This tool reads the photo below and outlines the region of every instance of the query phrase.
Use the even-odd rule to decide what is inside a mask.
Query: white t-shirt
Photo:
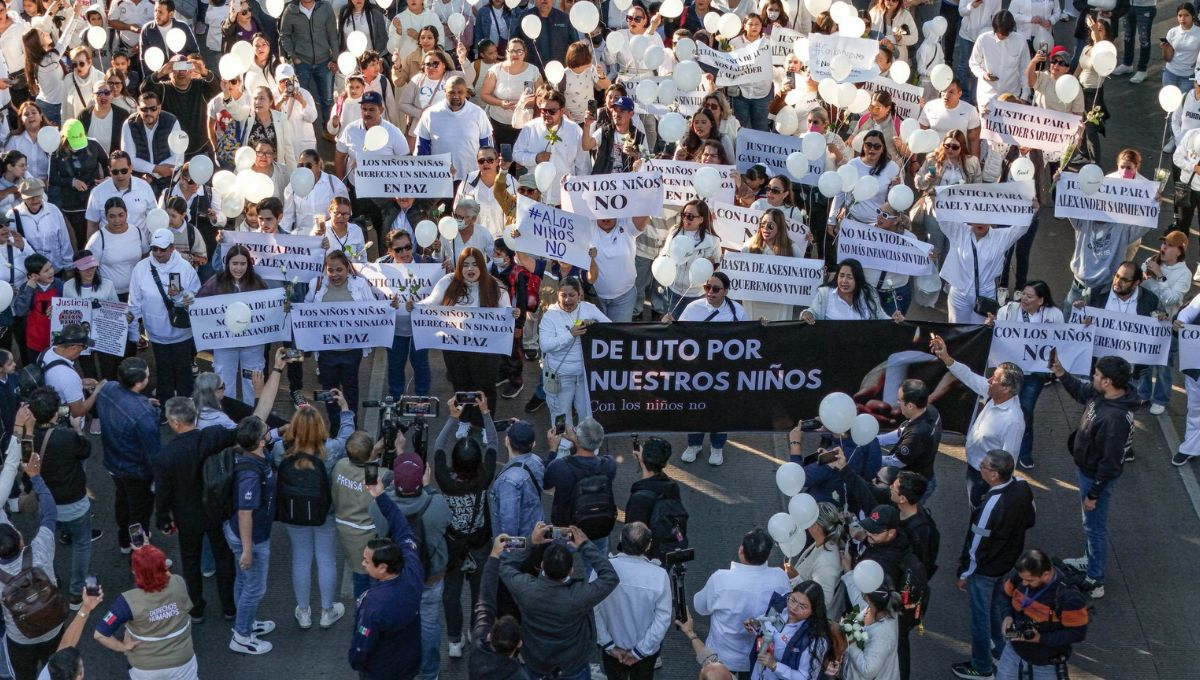
[[[565,95],[567,103],[567,116],[576,123],[582,124],[587,112],[588,102],[593,101],[595,94],[595,84],[597,76],[594,66],[589,63],[581,73],[576,73],[571,69],[565,70]]]
[[[84,400],[84,395],[81,377],[74,368],[74,362],[60,355],[52,347],[43,358],[42,365],[46,366],[53,362],[62,360],[67,362],[68,366],[58,366],[44,373],[45,384],[53,389],[57,392],[62,404],[69,404]]]
[[[699,321],[722,322],[745,321],[749,320],[745,311],[739,303],[727,297],[720,307],[715,308],[709,304],[706,297],[701,297],[687,305],[679,317],[678,321]]]
[[[157,205],[153,190],[148,183],[140,178],[132,177],[130,187],[123,191],[116,187],[111,178],[96,186],[90,193],[85,213],[85,219],[103,226],[108,223],[103,207],[109,198],[121,197],[126,205],[128,222],[131,227],[143,228],[147,213]]]
[[[1165,68],[1174,75],[1182,77],[1192,77],[1197,63],[1197,56],[1200,51],[1200,27],[1194,25],[1191,29],[1185,31],[1177,25],[1167,32],[1166,39],[1174,49],[1174,55],[1171,61],[1166,64]]]
[[[222,34],[223,24],[229,13],[229,4],[227,1],[225,5],[216,6],[209,3],[205,16],[204,22],[207,27],[205,38],[205,47],[214,52],[221,52]]]
[[[99,262],[99,271],[102,279],[112,282],[117,294],[124,294],[128,292],[133,267],[141,260],[149,249],[149,238],[143,230],[130,225],[123,234],[114,234],[103,228],[95,233],[88,239],[86,248],[90,250]]]
[[[87,136],[97,141],[102,147],[106,153],[111,152],[112,130],[112,125],[114,118],[113,111],[110,107],[109,115],[105,117],[99,117],[93,112],[87,130]]]
[[[928,101],[922,109],[918,121],[922,126],[926,126],[938,132],[941,137],[951,130],[956,129],[961,131],[966,135],[970,129],[981,128],[981,120],[977,108],[962,101],[953,109],[947,109],[945,102],[941,98]]]
[[[636,277],[635,259],[636,243],[639,233],[629,218],[621,218],[608,233],[597,227],[593,230],[592,243],[597,249],[596,259],[600,274],[594,285],[598,298],[612,300],[626,293],[635,285]]]
[[[361,119],[344,126],[336,141],[336,151],[349,155],[349,161],[346,166],[347,176],[342,179],[349,185],[353,184],[353,171],[358,153],[363,153],[365,139],[367,131]],[[403,132],[390,122],[383,120],[379,124],[388,131],[388,142],[381,148],[374,152],[382,156],[407,156],[410,152],[407,140]]]
[[[115,20],[139,27],[154,19],[154,2],[150,0],[141,0],[137,3],[133,0],[118,0],[117,4],[108,12],[108,20]],[[127,47],[137,46],[139,42],[139,33],[131,31],[123,31],[119,33],[122,41]]]
[[[448,103],[444,100],[423,111],[415,130],[416,138],[430,141],[430,153],[434,155],[449,153],[454,167],[454,180],[463,180],[471,172],[477,169],[476,155],[482,144],[494,147],[491,121],[484,110],[467,100],[458,111],[451,110]]]

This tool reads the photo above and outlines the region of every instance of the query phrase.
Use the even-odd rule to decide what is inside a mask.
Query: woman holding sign
[[[858,222],[869,224],[875,220],[878,210],[883,204],[891,186],[900,182],[900,168],[892,159],[887,149],[884,134],[878,130],[870,130],[864,135],[859,156],[849,161],[846,165],[855,169],[859,178],[870,176],[876,179],[878,190],[874,196],[863,198],[856,197],[852,191],[845,191],[837,194],[830,209],[828,222],[831,235],[836,235],[837,223],[843,217],[847,216]]]
[[[577,277],[568,277],[559,284],[556,303],[551,305],[543,314],[539,328],[539,340],[542,353],[543,387],[550,410],[552,422],[560,416],[564,416],[569,426],[592,417],[583,361],[581,338],[592,323],[611,321],[596,306],[583,300],[583,284]]]
[[[260,343],[233,348],[213,349],[213,370],[229,388],[230,396],[237,397],[237,385],[241,384],[241,401],[251,405],[255,404],[255,396],[249,372],[265,370],[265,345]],[[244,245],[236,244],[225,250],[223,269],[201,286],[197,298],[218,295],[228,295],[268,289],[267,285],[254,269],[254,262],[251,253]]]
[[[720,240],[713,230],[713,218],[708,206],[703,200],[695,199],[684,204],[679,214],[679,223],[665,241],[661,254],[674,262],[676,266],[676,275],[667,292],[670,305],[669,313],[673,315],[698,298],[692,295],[700,285],[691,283],[690,272],[692,264],[698,259],[708,259],[715,265],[719,263],[720,251]]]
[[[946,253],[946,241],[932,212],[938,186],[976,183],[981,181],[981,167],[979,159],[970,154],[966,136],[961,130],[954,128],[945,133],[941,144],[935,151],[928,155],[924,167],[915,175],[914,180],[917,190],[922,193],[922,209],[918,211],[930,240],[939,252]]]
[[[997,313],[995,319],[999,321],[1030,323],[1064,323],[1064,317],[1062,311],[1056,307],[1049,287],[1044,281],[1034,280],[1027,283],[1015,300],[1002,307]],[[1031,469],[1035,466],[1032,457],[1033,426],[1036,404],[1049,376],[1048,372],[1028,374],[1022,385],[1019,395],[1019,402],[1025,418],[1025,428],[1017,461],[1022,468]]]
[[[76,253],[73,262],[72,276],[64,283],[62,296],[66,298],[84,298],[114,302],[118,302],[116,290],[112,283],[100,275],[98,262],[91,252],[85,249]],[[117,376],[117,364],[121,357],[94,351],[89,355],[80,357],[78,361],[85,378],[116,380]],[[99,428],[99,419],[93,419],[93,428]]]
[[[763,254],[770,256],[803,257],[803,251],[788,236],[787,223],[781,210],[773,207],[762,214],[758,230],[742,245],[741,253]],[[781,303],[746,301],[744,305],[749,318],[771,321],[783,321],[792,319],[793,306]],[[775,178],[782,179],[784,184],[791,184],[783,178]]]

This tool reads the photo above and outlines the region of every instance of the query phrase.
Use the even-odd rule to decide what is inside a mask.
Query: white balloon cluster
[[[789,498],[788,511],[777,513],[770,518],[767,526],[769,534],[779,545],[784,554],[790,558],[800,553],[805,546],[806,538],[805,531],[817,520],[819,509],[816,500],[810,495],[802,492],[806,483],[805,469],[797,463],[789,462],[778,467],[775,477],[777,486],[782,493]]]

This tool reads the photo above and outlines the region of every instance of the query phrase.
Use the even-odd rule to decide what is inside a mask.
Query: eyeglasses
[[[784,189],[776,187],[770,187],[766,190],[771,194],[776,195],[785,193]]]
[[[634,23],[640,23],[645,21],[646,17],[642,15],[630,15],[626,17],[627,22]]]
[[[158,111],[160,107],[156,105],[157,106],[142,106],[137,109],[141,112],[146,113]]]
[[[89,62],[83,61],[79,61],[81,62],[74,62],[74,67],[79,68],[84,67],[90,65]]]
[[[878,142],[864,142],[861,146],[865,149],[879,150],[883,148],[883,144]]]
[[[422,65],[426,68],[434,68],[445,65],[440,61],[432,61],[430,62],[426,62]]]
[[[716,286],[709,284],[703,284],[702,288],[706,292],[719,292],[725,289],[721,286]]]
[[[957,151],[962,147],[956,142],[947,142],[943,144],[944,148]]]
[[[787,602],[788,605],[799,609],[806,609],[809,607],[802,598],[798,597],[788,597]]]
[[[477,159],[477,164],[482,164],[493,163],[497,161],[496,157],[485,157]]]
[[[255,152],[256,156],[271,157],[275,155],[275,151],[265,150],[256,150]]]
[[[103,89],[101,90],[97,90],[94,94],[98,96],[111,96],[112,92],[111,90]]]
[[[505,54],[512,55],[524,55],[526,52],[522,49],[513,48],[509,48]]]
[[[396,247],[391,248],[393,252],[400,253],[410,251],[413,249],[413,246],[410,244],[402,246]]]
[[[300,166],[309,169],[313,169],[311,168],[316,167],[316,163],[310,162],[302,162],[301,161]]]
[[[110,173],[114,175],[122,175],[127,174],[131,172],[131,168],[124,168],[120,169],[116,168],[110,168]]]
[[[553,115],[558,113],[563,109],[559,108],[546,108],[545,107],[538,109],[542,115]]]
[[[700,215],[693,213],[681,213],[681,219],[685,221],[689,221],[693,220],[700,219]]]
[[[877,215],[882,217],[885,219],[894,219],[898,216],[896,214],[890,213],[881,209],[876,209]]]

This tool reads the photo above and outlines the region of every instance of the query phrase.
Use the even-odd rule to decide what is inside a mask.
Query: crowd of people
[[[406,0],[114,0],[109,4],[0,0],[0,298],[0,490],[0,577],[6,678],[77,680],[96,649],[79,641],[93,610],[97,645],[125,656],[131,679],[192,679],[234,662],[196,657],[191,630],[216,616],[203,595],[212,578],[233,654],[270,654],[270,634],[355,621],[346,660],[320,672],[365,678],[439,678],[444,645],[471,678],[649,678],[668,663],[710,680],[906,680],[914,676],[908,638],[928,613],[930,580],[948,561],[928,498],[957,485],[933,474],[944,427],[934,401],[944,386],[906,379],[889,399],[903,417],[900,427],[863,446],[824,430],[819,452],[800,423],[788,436],[790,460],[803,465],[816,509],[800,550],[769,564],[780,540],[761,527],[743,536],[734,561],[689,597],[678,592],[683,566],[711,518],[689,516],[670,466],[698,461],[707,433],[688,433],[685,447],[654,436],[633,444],[640,476],[618,508],[615,460],[593,413],[581,338],[600,323],[903,321],[913,307],[957,324],[1069,323],[1087,308],[1172,321],[1177,331],[1200,315],[1186,254],[1200,188],[1200,34],[1192,2],[1175,7],[1177,23],[1152,47],[1153,1],[1001,0],[761,0]],[[949,669],[959,678],[1062,678],[1094,602],[1105,595],[1109,508],[1132,446],[1134,412],[1164,413],[1175,380],[1178,340],[1165,367],[1103,356],[1081,380],[1054,358],[1039,372],[1005,362],[981,376],[954,358],[936,335],[928,349],[980,402],[965,433],[967,509],[938,521],[947,529],[970,517],[952,577],[969,598],[970,658]],[[363,348],[303,352],[290,341],[198,350],[188,311],[200,299],[278,289],[290,305],[387,301],[395,312],[394,336],[371,366],[387,365],[382,396],[359,387]],[[593,220],[586,267],[520,250],[519,204],[565,205],[567,177],[643,172],[672,160],[697,180],[683,197],[639,214]],[[1113,159],[1108,179],[1174,182],[1174,221],[1160,236],[1133,224],[1074,218],[1069,290],[1057,292],[1031,273],[1032,246],[1061,175]],[[1035,468],[1034,419],[1041,391],[1055,382],[1086,409],[1068,446],[1077,470],[1085,556],[1062,560],[1024,540],[1036,517],[1033,488],[1016,473]],[[1106,77],[1142,83],[1153,60],[1162,59],[1162,82],[1183,94],[1163,134],[1172,167],[1154,172],[1135,148],[1103,153],[1101,141],[1121,109],[1104,101]],[[510,309],[515,322],[511,352],[442,351],[439,367],[413,334],[417,306]],[[824,281],[808,305],[739,300],[721,259],[728,252],[823,261]],[[448,155],[454,195],[369,197],[355,171],[363,158]],[[1020,182],[1035,214],[1026,226],[965,222],[938,216],[939,187]],[[1070,145],[1058,152],[1006,143],[984,130],[988,106],[1003,101],[1080,117]],[[933,277],[875,269],[837,253],[844,220],[932,247]],[[437,368],[453,390],[436,437],[419,425],[364,431],[364,400],[432,396]],[[238,232],[319,237],[313,276],[268,271]],[[118,549],[129,556],[132,588],[106,598],[92,575],[93,545],[112,530],[92,524],[96,503],[112,504]],[[742,163],[740,133],[818,140],[804,180],[774,164]],[[810,40],[817,35],[873,40],[871,78],[827,78]],[[289,545],[294,623],[258,618],[269,582],[289,577],[269,562],[280,524]],[[116,311],[129,329],[100,349],[95,325],[54,321],[60,298]],[[436,267],[440,276],[420,294],[381,289],[360,272],[369,264]],[[700,187],[701,168],[724,172],[732,206],[754,212],[758,228],[736,238],[717,228],[722,201]],[[1200,457],[1200,381],[1186,374],[1187,430],[1172,464]],[[717,53],[751,54],[766,42],[777,61],[733,86]],[[112,496],[94,494],[84,467],[98,446]],[[659,655],[672,626],[691,643],[696,661]],[[920,90],[917,108],[905,107],[873,78]],[[708,432],[708,465],[723,466],[728,433]],[[350,572],[354,603],[338,600],[339,562]],[[542,437],[528,420],[544,408],[552,425]],[[59,546],[70,548],[70,572],[54,573]],[[35,503],[37,522],[10,523]],[[708,618],[702,639],[692,615]]]

